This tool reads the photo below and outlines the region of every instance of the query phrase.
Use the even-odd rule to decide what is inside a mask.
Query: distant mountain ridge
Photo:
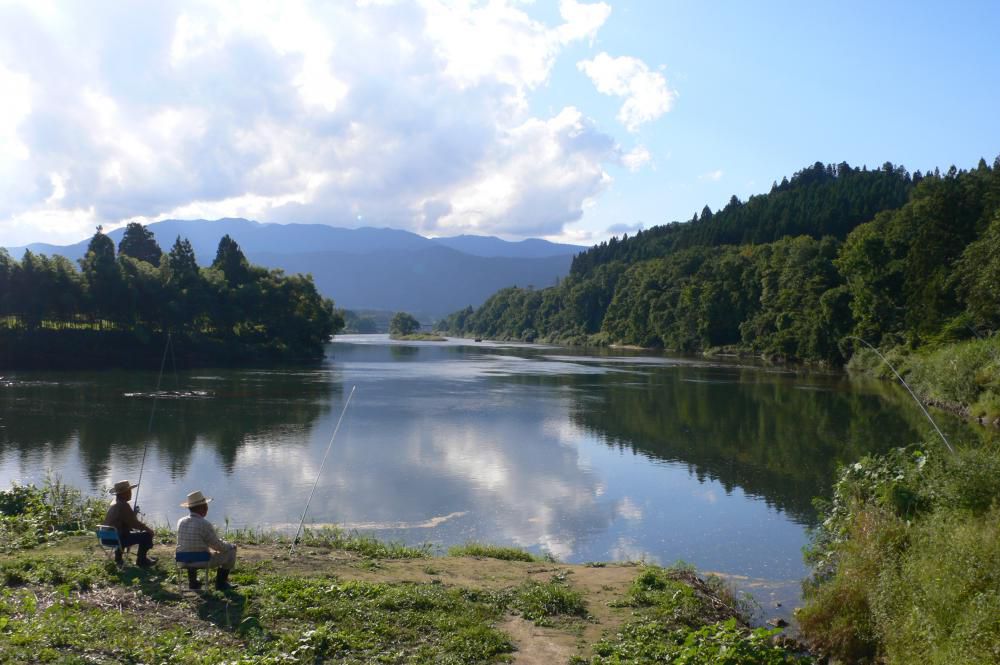
[[[407,310],[425,319],[436,318],[468,305],[477,306],[498,289],[510,286],[549,286],[568,273],[573,255],[587,248],[532,239],[512,243],[496,237],[460,235],[452,237],[428,238],[403,230],[365,227],[356,229],[337,228],[319,224],[269,224],[238,218],[227,218],[216,220],[167,220],[146,225],[164,251],[168,251],[178,236],[189,239],[200,265],[209,265],[214,258],[219,241],[226,234],[237,242],[251,262],[291,273],[311,273],[321,293],[334,299],[338,307],[358,309]],[[13,258],[20,258],[25,250],[48,255],[61,255],[74,261],[84,256],[90,239],[66,246],[37,243],[8,249]],[[117,229],[107,233],[117,246],[125,229]]]

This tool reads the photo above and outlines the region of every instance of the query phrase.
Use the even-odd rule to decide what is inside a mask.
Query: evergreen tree
[[[158,267],[163,252],[155,240],[154,233],[141,224],[134,222],[127,225],[118,247],[118,255],[125,255],[150,264]]]

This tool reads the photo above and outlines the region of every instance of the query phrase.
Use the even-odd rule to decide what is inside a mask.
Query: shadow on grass
[[[244,623],[244,613],[247,601],[244,595],[234,590],[220,592],[207,585],[203,590],[193,592],[187,591],[187,577],[182,572],[179,576],[175,571],[156,566],[146,569],[130,566],[116,571],[116,577],[122,585],[138,589],[150,599],[160,602],[175,602],[183,600],[187,594],[194,594],[196,598],[193,603],[200,619],[215,624],[218,628],[229,631],[244,631],[258,626],[252,621]]]
[[[153,600],[160,601],[178,601],[182,599],[181,590],[177,584],[175,574],[158,565],[150,568],[142,568],[135,566],[127,566],[116,571],[115,576],[122,585],[138,589],[145,595]]]

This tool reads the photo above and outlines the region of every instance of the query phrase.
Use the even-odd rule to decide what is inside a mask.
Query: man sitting
[[[129,502],[132,497],[132,489],[138,486],[132,484],[127,480],[123,480],[116,483],[109,492],[115,494],[116,498],[107,511],[104,524],[116,528],[121,546],[115,550],[115,561],[120,566],[123,561],[123,549],[138,544],[137,565],[143,567],[150,567],[156,563],[156,559],[146,556],[153,545],[154,531],[138,519]]]
[[[218,538],[214,527],[205,517],[208,511],[208,503],[213,499],[204,496],[200,490],[187,494],[187,500],[180,506],[189,509],[190,514],[180,519],[177,525],[177,553],[188,552],[210,552],[211,556],[206,567],[218,568],[215,585],[217,590],[227,590],[233,588],[228,582],[229,575],[236,562],[236,545],[225,542]],[[196,590],[201,588],[202,584],[197,578],[197,569],[188,567],[189,588]]]

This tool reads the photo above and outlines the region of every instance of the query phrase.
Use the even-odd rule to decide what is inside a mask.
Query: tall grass
[[[519,548],[507,546],[500,546],[474,542],[468,542],[462,545],[453,546],[448,549],[448,556],[459,557],[464,556],[490,558],[509,561],[536,562],[556,562],[552,555],[538,556]]]
[[[886,356],[900,372],[922,400],[993,422],[1000,420],[1000,337],[957,342],[911,353],[900,347],[887,351]],[[848,370],[865,372],[886,379],[894,378],[887,367],[869,349],[858,350],[848,365]]]
[[[88,531],[103,519],[107,506],[103,499],[84,495],[80,490],[65,485],[58,476],[48,476],[41,487],[15,484],[8,490],[0,492],[0,550],[9,551],[36,546],[41,543],[53,540],[67,534]]]
[[[994,446],[931,458],[920,451],[899,449],[881,457],[869,457],[845,469],[835,488],[833,500],[824,507],[825,519],[815,534],[809,557],[814,573],[806,588],[806,606],[797,614],[804,634],[820,651],[850,663],[928,664],[1000,663],[1000,451]]]

